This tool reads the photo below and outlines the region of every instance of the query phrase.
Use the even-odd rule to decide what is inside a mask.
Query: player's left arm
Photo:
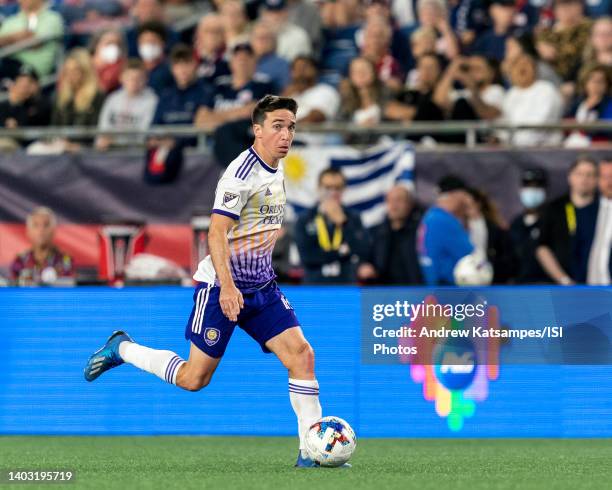
[[[237,321],[237,317],[244,305],[244,301],[241,293],[235,285],[231,274],[230,265],[230,251],[228,237],[228,233],[235,224],[235,220],[231,217],[217,213],[213,213],[208,237],[210,253],[214,268],[220,284],[220,293],[219,302],[223,312],[228,319],[232,321]]]

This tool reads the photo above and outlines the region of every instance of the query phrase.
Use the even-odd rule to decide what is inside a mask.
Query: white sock
[[[308,428],[322,417],[322,410],[319,401],[319,386],[317,380],[298,380],[289,378],[289,388],[290,402],[298,420],[299,446],[300,451],[304,454],[305,448],[305,439]]]
[[[143,370],[153,374],[165,381],[172,384],[176,384],[176,377],[180,367],[185,361],[173,352],[166,350],[157,350],[146,347],[133,342],[124,341],[119,344],[119,354],[123,360]]]

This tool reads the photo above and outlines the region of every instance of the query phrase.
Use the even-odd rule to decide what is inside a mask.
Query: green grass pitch
[[[577,440],[521,439],[499,440],[361,439],[352,461],[353,469],[296,469],[292,467],[296,454],[296,442],[293,438],[247,437],[38,437],[0,436],[0,468],[3,472],[1,488],[135,489],[144,488],[169,490],[176,489],[290,489],[294,490],[345,489],[491,490],[500,489],[608,489],[612,480],[612,439]],[[69,469],[76,473],[73,484],[6,484],[6,470],[27,468],[44,470]]]

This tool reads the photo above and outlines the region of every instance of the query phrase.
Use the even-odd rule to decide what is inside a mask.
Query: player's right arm
[[[231,217],[215,213],[212,215],[208,238],[211,257],[216,274],[220,284],[220,293],[219,302],[223,312],[228,319],[232,321],[237,321],[237,317],[244,305],[244,301],[241,293],[235,285],[231,274],[230,265],[230,253],[228,237],[228,233],[235,224],[235,220]]]

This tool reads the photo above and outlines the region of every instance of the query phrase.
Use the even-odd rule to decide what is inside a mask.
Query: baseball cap
[[[541,168],[535,167],[524,169],[522,173],[521,178],[522,185],[536,185],[540,187],[545,187],[547,180],[547,175],[545,170]]]

